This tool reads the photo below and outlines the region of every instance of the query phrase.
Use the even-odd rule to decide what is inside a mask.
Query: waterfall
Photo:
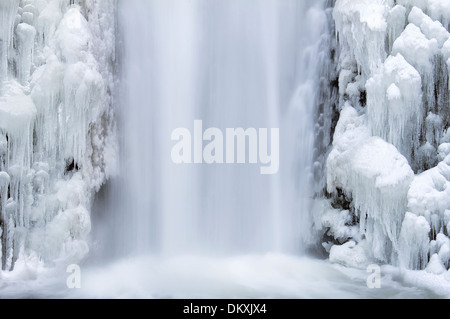
[[[449,5],[446,1],[292,0],[38,0],[0,0],[0,208],[0,298],[225,298],[384,298],[395,297],[432,298],[450,295],[449,273],[450,257],[450,138],[448,105],[450,60]]]
[[[303,252],[311,236],[311,192],[314,139],[314,122],[321,37],[328,25],[323,1],[264,1],[260,0],[194,1],[146,1],[133,0],[119,2],[119,27],[121,35],[121,92],[117,103],[121,141],[121,172],[109,187],[107,216],[111,230],[109,240],[114,254],[135,253],[157,253],[170,254],[195,252],[208,254],[262,252],[275,251],[297,253]],[[171,132],[178,127],[186,128],[194,133],[194,120],[202,120],[203,128],[216,127],[224,132],[228,128],[280,128],[279,173],[271,175],[261,175],[257,166],[249,164],[174,164],[170,157],[172,147]]]

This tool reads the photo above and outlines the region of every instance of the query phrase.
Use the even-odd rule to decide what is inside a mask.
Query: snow
[[[437,254],[433,254],[431,257],[429,262],[426,268],[426,271],[433,274],[438,275],[442,274],[446,272],[446,269],[442,263],[441,259]]]
[[[406,22],[407,17],[406,14],[406,7],[399,5],[395,5],[389,12],[387,19],[388,29],[388,43],[387,52],[391,52],[393,43],[395,41],[404,29]]]
[[[347,88],[350,82],[351,84],[352,82],[352,81],[355,76],[356,75],[354,71],[347,69],[345,69],[341,71],[339,75],[339,90],[340,95],[345,95],[343,94],[348,93]]]
[[[449,266],[450,254],[450,240],[447,236],[440,232],[437,236],[436,243],[436,247],[438,252],[438,256],[439,256],[441,261],[446,268],[446,270]]]
[[[8,186],[10,181],[10,179],[9,175],[5,172],[0,172],[0,186],[4,191],[4,188]]]
[[[397,3],[406,6],[410,10],[413,6],[417,7],[421,9],[433,19],[442,21],[445,26],[448,26],[450,19],[450,2],[447,0],[398,0]]]
[[[429,244],[429,239],[430,225],[423,216],[417,216],[409,212],[407,212],[404,218],[400,235],[399,244],[399,266],[410,269],[421,269],[427,263]]]
[[[443,128],[442,121],[448,118],[448,112],[445,106],[447,99],[448,87],[448,71],[441,67],[447,60],[447,42],[450,35],[441,22],[433,20],[417,7],[412,7],[408,17],[409,24],[393,44],[392,55],[400,53],[421,74],[423,86],[424,112],[433,112],[438,116],[443,118],[424,123],[427,132],[435,131],[431,134],[428,134],[426,143],[429,143],[422,154],[418,154],[418,162],[422,162],[424,167],[428,167],[434,165],[433,160],[429,158],[430,151],[434,152],[430,147],[436,148],[439,144],[440,134]]]
[[[41,45],[50,45],[55,38],[55,33],[59,22],[62,18],[62,13],[60,9],[60,0],[54,0],[46,3],[45,5],[39,13],[37,25],[38,39],[41,43]]]
[[[8,52],[10,49],[12,39],[14,23],[16,19],[17,8],[19,4],[19,0],[5,0],[0,2],[0,13],[1,11],[0,20],[0,58],[1,56],[0,74],[4,80],[8,72]]]
[[[414,273],[405,270],[406,279],[418,285],[448,285],[450,250],[450,134],[443,131],[448,125],[448,73],[450,69],[450,2],[446,0],[337,0],[333,13],[340,47],[339,106],[340,116],[327,162],[327,190],[332,198],[341,190],[351,202],[348,209],[332,207],[328,199],[320,203],[316,223],[336,241],[325,243],[333,263],[362,268],[373,262],[392,263],[402,268],[422,270]],[[90,208],[92,196],[116,167],[116,144],[110,92],[114,81],[111,69],[115,58],[114,8],[108,0],[93,0],[69,7],[68,1],[52,0],[27,1],[1,0],[0,5],[0,159],[0,208],[2,224],[0,228],[3,278],[35,279],[41,267],[58,262],[78,262],[89,252],[87,241],[91,229]],[[360,95],[367,91],[367,105],[362,105]],[[71,163],[74,168],[71,172],[66,169]]]
[[[405,157],[401,155],[394,146],[377,137],[371,137],[367,128],[364,115],[358,115],[357,111],[348,104],[341,112],[340,118],[334,135],[333,148],[327,160],[327,182],[328,192],[333,193],[339,188],[353,198],[353,205],[360,214],[360,232],[365,235],[373,257],[381,261],[388,262],[396,255],[398,247],[397,241],[406,206],[406,196],[409,185],[413,178],[413,173]]]
[[[439,45],[437,40],[433,38],[429,39],[423,34],[420,28],[415,25],[410,23],[396,40],[393,45],[392,55],[399,53],[411,64],[421,72],[430,72],[432,68],[433,58],[438,53]]]
[[[5,160],[7,166],[18,165],[22,170],[29,166],[32,160],[32,156],[31,152],[32,146],[33,122],[36,115],[36,108],[32,100],[29,96],[24,94],[23,89],[18,83],[13,80],[4,84],[4,91],[7,92],[0,97],[0,129],[8,133],[7,150]]]
[[[421,89],[422,85],[420,74],[407,62],[400,53],[395,56],[389,56],[373,77],[368,80],[366,84],[367,94],[367,105],[368,123],[373,135],[379,136],[396,147],[412,164],[413,153],[418,149],[419,145],[418,140],[414,138],[419,134],[423,118]]]
[[[450,37],[444,44],[442,48],[443,60],[446,61],[449,71],[450,74]],[[449,89],[450,91],[450,87],[449,85]]]
[[[372,262],[371,258],[367,256],[368,248],[365,241],[356,244],[356,242],[351,240],[342,245],[335,245],[331,247],[330,252],[329,258],[330,262],[341,264],[349,267],[353,267],[357,268],[364,269]]]
[[[450,61],[450,0],[337,0],[333,12],[340,49],[339,62],[339,116],[326,166],[328,198],[316,203],[315,227],[323,229],[334,240],[324,243],[331,262],[363,269],[370,263],[390,263],[399,267],[402,280],[450,296],[450,238],[450,142],[448,104]],[[0,277],[4,280],[36,280],[41,269],[57,263],[65,264],[82,260],[89,253],[88,238],[91,230],[90,209],[92,197],[108,176],[115,172],[117,147],[110,92],[115,78],[111,69],[115,62],[114,6],[107,0],[88,0],[72,6],[62,0],[0,0],[0,211],[0,254],[3,262]],[[268,258],[259,258],[248,264],[227,260],[225,270],[243,268],[249,274]],[[331,202],[342,190],[349,202],[347,208],[333,208]],[[284,297],[286,287],[296,291],[286,278],[286,285],[276,291]],[[301,265],[290,262],[296,266],[288,269],[288,274],[298,274]],[[173,272],[167,271],[163,287],[172,279]],[[208,265],[208,260],[197,263],[191,258],[192,265]],[[367,93],[366,106],[361,101],[362,93]],[[216,269],[217,264],[212,263],[203,269]],[[278,263],[278,259],[269,257],[269,263]],[[161,282],[150,273],[151,281]]]
[[[388,88],[386,93],[388,101],[392,102],[395,101],[399,100],[403,97],[402,96],[401,92],[398,86],[394,83],[392,83]]]
[[[0,187],[1,228],[4,258],[2,268],[7,271],[20,268],[33,258],[38,258],[46,267],[58,262],[77,262],[86,256],[89,250],[87,242],[91,226],[89,209],[92,197],[112,171],[107,161],[102,160],[104,150],[112,159],[116,156],[115,147],[107,144],[115,143],[112,121],[110,92],[113,84],[111,55],[107,54],[100,58],[94,47],[99,43],[106,52],[114,52],[114,9],[101,12],[101,8],[111,7],[107,0],[90,0],[91,10],[79,5],[69,6],[68,1],[52,0],[28,1],[7,1],[0,2],[0,33],[3,83],[0,88]],[[108,35],[108,41],[101,38]]]
[[[31,128],[32,122],[36,114],[36,108],[33,101],[29,95],[24,94],[23,89],[16,81],[5,83],[4,91],[6,92],[0,98],[0,128],[18,137],[23,132],[30,132]]]
[[[358,237],[358,226],[348,226],[352,221],[352,217],[349,210],[344,210],[332,209],[331,207],[321,216],[321,226],[329,228],[327,235],[331,236],[341,242],[345,242],[350,238]]]
[[[445,211],[450,208],[450,155],[447,155],[444,160],[440,162],[437,166],[430,169],[420,174],[415,177],[408,192],[408,207],[411,212],[415,214],[424,216],[430,224],[434,233],[436,234],[440,232],[445,222]],[[434,214],[438,218],[437,220],[433,219]]]
[[[22,21],[23,23],[29,25],[33,25],[34,23],[34,14],[30,12],[23,12],[22,17],[21,15]]]
[[[20,60],[18,70],[18,77],[22,84],[26,84],[29,79],[31,70],[33,55],[34,41],[36,34],[36,29],[32,26],[26,23],[20,23],[16,29],[16,34],[18,42],[18,48]]]
[[[419,27],[425,36],[429,39],[436,39],[438,43],[439,48],[442,48],[443,44],[449,39],[449,34],[447,30],[443,26],[441,22],[433,20],[428,16],[420,9],[416,7],[413,7],[408,17],[408,21],[414,24]]]
[[[450,58],[449,24],[450,20],[450,2],[435,0],[399,0],[395,1],[337,1],[334,16],[340,46],[339,101],[340,118],[337,125],[332,148],[327,161],[327,185],[332,201],[338,189],[347,195],[353,213],[367,214],[367,220],[360,218],[360,234],[367,237],[362,241],[356,236],[352,244],[336,245],[330,248],[330,258],[342,264],[347,257],[359,264],[358,260],[350,250],[360,246],[364,248],[364,254],[359,250],[357,256],[367,256],[391,263],[404,269],[416,269],[422,272],[407,272],[408,280],[412,281],[410,275],[418,278],[415,284],[429,287],[447,280],[449,263],[450,247],[448,235],[450,216],[449,188],[450,172],[450,154],[448,126],[449,120],[448,106]],[[366,107],[359,102],[359,92],[366,92]],[[390,182],[383,185],[376,180],[388,174]],[[325,218],[322,225],[331,225],[330,220]],[[340,224],[347,217],[342,213]],[[408,161],[400,160],[402,154]],[[387,211],[392,211],[387,215],[382,214]],[[372,12],[372,18],[366,18]],[[335,220],[333,225],[340,225]],[[431,284],[424,284],[427,279]]]
[[[385,20],[388,1],[380,0],[371,1],[367,0],[338,0],[336,4],[334,9],[337,14],[341,15],[345,15],[347,19],[358,19],[360,23],[366,25],[370,30],[377,31],[385,31],[387,27],[387,24]]]
[[[379,0],[337,0],[334,8],[333,15],[336,25],[336,30],[340,38],[340,44],[343,51],[348,52],[351,58],[355,60],[364,78],[368,78],[378,67],[384,60],[386,55],[384,45],[384,41],[387,31],[387,19],[389,14],[391,1]]]
[[[89,43],[92,41],[88,23],[77,8],[71,8],[66,12],[57,29],[55,35],[58,49],[59,49],[63,61],[67,63],[87,62]]]

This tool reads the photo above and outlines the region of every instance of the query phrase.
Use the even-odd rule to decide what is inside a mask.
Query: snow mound
[[[330,254],[329,258],[331,262],[341,264],[349,267],[353,267],[357,268],[364,269],[372,262],[370,257],[367,256],[368,246],[367,248],[365,240],[357,244],[355,241],[349,241],[342,245],[335,245],[331,247]]]
[[[406,60],[420,71],[423,72],[430,72],[432,68],[434,56],[438,53],[439,45],[437,39],[429,39],[422,33],[421,29],[414,24],[410,23],[396,40],[393,45],[392,54],[395,55],[399,53],[404,56]]]
[[[436,39],[436,40],[440,49],[449,38],[449,34],[440,21],[433,20],[428,16],[420,9],[416,7],[413,7],[408,17],[408,21],[414,24],[419,27],[425,36],[429,39]]]
[[[405,157],[401,155],[395,147],[378,137],[370,136],[365,120],[365,116],[358,115],[355,109],[348,105],[341,111],[341,116],[336,128],[332,150],[327,161],[327,182],[328,192],[334,193],[340,188],[353,199],[354,208],[359,215],[360,223],[360,232],[365,235],[373,257],[381,261],[387,262],[396,256],[398,248],[398,238],[407,202],[407,192],[414,175]]]
[[[448,28],[450,21],[450,2],[447,0],[397,0],[397,3],[406,7],[410,10],[414,6],[421,9],[428,15],[435,20],[439,20]]]
[[[399,246],[399,266],[410,269],[422,269],[427,263],[429,244],[429,234],[430,228],[429,224],[423,216],[417,216],[411,213],[407,212],[403,221],[400,235]]]

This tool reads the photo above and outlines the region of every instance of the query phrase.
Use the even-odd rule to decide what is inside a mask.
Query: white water
[[[216,0],[189,1],[185,0],[128,0],[119,2],[123,75],[118,107],[122,141],[121,174],[112,183],[106,197],[93,211],[95,241],[91,247],[91,259],[104,254],[114,258],[111,264],[102,260],[97,264],[81,265],[81,289],[69,290],[66,285],[67,274],[64,269],[47,270],[18,263],[12,273],[3,273],[0,283],[1,297],[75,297],[266,298],[312,298],[435,297],[427,291],[405,287],[395,272],[383,269],[382,289],[369,289],[366,285],[367,273],[363,270],[349,269],[321,261],[299,257],[311,238],[309,169],[313,153],[314,96],[317,92],[316,78],[320,39],[325,27],[325,16],[322,9],[324,1]],[[196,165],[176,166],[170,161],[171,131],[180,126],[191,128],[194,119],[202,119],[206,127],[279,127],[281,135],[280,171],[278,175],[266,176],[259,175],[259,166],[243,165],[218,166]]]
[[[381,289],[369,289],[366,284],[368,274],[362,270],[346,268],[323,261],[277,254],[258,255],[248,254],[244,256],[236,256],[223,258],[188,255],[165,258],[153,256],[123,259],[106,265],[81,267],[81,289],[68,289],[66,285],[67,273],[50,270],[41,274],[33,280],[17,280],[25,277],[27,270],[21,269],[8,277],[4,277],[0,283],[1,297],[6,298],[74,298],[207,298],[283,298],[331,298],[335,299],[352,298],[436,298],[445,296],[445,289],[441,296],[430,291],[414,287],[415,280],[403,281],[401,272],[392,268],[382,268]]]
[[[314,138],[314,113],[319,47],[326,25],[326,17],[323,9],[324,1],[240,1],[236,0],[216,1],[199,0],[195,1],[119,1],[119,24],[122,35],[122,92],[118,108],[122,140],[121,178],[112,185],[112,202],[108,213],[115,222],[111,245],[117,254],[140,253],[175,254],[179,253],[228,254],[277,251],[300,253],[310,238],[310,175]],[[218,165],[197,164],[179,166],[171,161],[171,132],[178,127],[187,127],[192,133],[195,119],[203,121],[203,128],[216,127],[223,131],[227,128],[280,128],[280,169],[277,175],[259,175],[259,165],[242,164]]]
[[[382,289],[368,289],[366,283],[367,273],[362,270],[350,269],[301,256],[312,240],[310,212],[312,182],[310,174],[314,144],[314,112],[322,34],[326,32],[326,18],[323,8],[325,1],[209,0],[183,1],[179,0],[153,1],[128,0],[119,2],[119,24],[122,35],[122,88],[118,106],[122,140],[121,176],[115,179],[95,210],[104,210],[101,220],[94,223],[94,231],[106,233],[99,241],[102,248],[92,254],[108,254],[114,262],[90,266],[83,274],[82,290],[76,291],[58,290],[64,297],[225,298],[419,298],[434,297],[430,292],[406,287],[384,271]],[[280,128],[280,172],[276,175],[259,175],[259,165],[176,165],[171,162],[171,131],[179,126],[192,130],[195,119],[203,120],[203,126],[220,128],[255,127]]]
[[[93,224],[107,225],[106,236],[99,242],[114,262],[91,267],[84,273],[82,289],[74,295],[95,297],[244,298],[320,298],[431,297],[429,292],[405,287],[384,273],[383,289],[369,289],[366,284],[367,272],[359,270],[351,270],[301,256],[313,239],[310,215],[312,181],[310,169],[314,145],[314,113],[318,76],[321,37],[326,31],[325,1],[271,0],[202,0],[190,1],[128,0],[119,2],[119,23],[122,39],[122,87],[118,107],[122,141],[121,176],[113,181],[98,210],[105,210],[103,220]],[[185,126],[193,133],[193,121],[202,119],[204,128],[280,128],[280,169],[277,175],[260,175],[258,165],[209,165],[205,164],[177,165],[172,163],[170,155],[174,143],[170,139],[172,129]]]

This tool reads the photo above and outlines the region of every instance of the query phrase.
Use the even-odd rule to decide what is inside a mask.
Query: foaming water
[[[395,269],[384,269],[381,289],[369,289],[366,284],[368,274],[363,270],[345,268],[322,261],[299,256],[311,239],[311,168],[314,146],[314,112],[317,90],[321,36],[326,29],[325,0],[118,0],[119,24],[123,41],[120,52],[122,73],[118,110],[122,151],[120,175],[114,179],[93,212],[93,241],[89,264],[81,264],[81,289],[68,289],[66,268],[44,269],[39,260],[17,264],[13,272],[0,272],[0,298],[307,298],[438,298],[429,290],[409,287]],[[171,160],[171,131],[179,127],[192,128],[193,120],[202,120],[206,127],[280,128],[280,172],[273,176],[261,176],[258,167],[247,165],[213,166],[201,165],[175,165]],[[104,258],[104,251],[109,252],[109,259]]]
[[[81,289],[68,289],[66,285],[67,273],[54,270],[39,274],[36,279],[19,280],[20,274],[11,274],[16,278],[3,278],[0,287],[2,298],[30,297],[47,298],[190,298],[208,299],[223,298],[229,299],[266,298],[296,299],[301,298],[339,299],[350,298],[441,298],[429,290],[409,287],[402,283],[395,270],[383,271],[380,289],[369,289],[366,284],[368,274],[363,270],[352,269],[330,264],[329,262],[274,253],[274,254],[236,256],[232,257],[208,257],[196,255],[165,257],[144,257],[128,258],[100,266],[82,267]]]
[[[101,211],[102,219],[94,223],[94,234],[100,230],[108,236],[97,238],[100,248],[111,252],[110,262],[101,261],[83,269],[82,288],[78,290],[55,289],[65,297],[122,298],[419,298],[432,296],[429,292],[405,286],[387,277],[381,289],[367,289],[365,271],[343,268],[324,261],[298,257],[311,239],[311,169],[314,146],[314,117],[322,39],[327,23],[324,7],[326,1],[270,0],[164,0],[128,0],[119,2],[119,24],[123,41],[121,94],[118,107],[122,144],[121,175],[110,184],[105,196],[94,212]],[[231,128],[280,128],[280,167],[278,174],[270,176],[259,175],[259,167],[248,165],[177,165],[171,162],[171,131],[183,126],[193,131],[193,120],[203,120],[204,127]]]

